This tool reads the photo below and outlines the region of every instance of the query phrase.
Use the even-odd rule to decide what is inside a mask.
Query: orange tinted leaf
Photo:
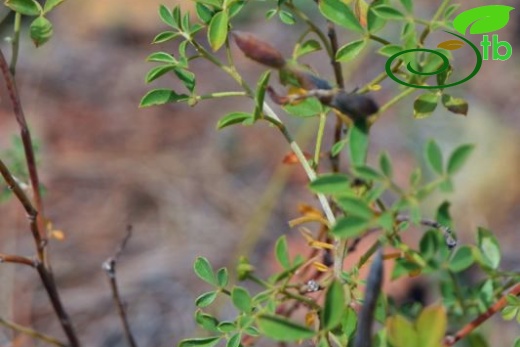
[[[315,269],[321,272],[325,272],[329,271],[329,267],[328,267],[324,264],[320,262],[316,262],[316,261],[311,264],[315,267]]]
[[[441,305],[433,305],[423,309],[418,318],[416,323],[416,327],[419,335],[420,346],[425,347],[437,347],[440,345],[441,341],[445,334],[447,326],[447,320],[446,309]]]
[[[57,240],[61,241],[65,239],[65,235],[63,231],[59,230],[52,230],[51,235],[51,236]]]
[[[437,47],[440,48],[448,50],[456,50],[461,48],[464,44],[465,43],[459,40],[448,40],[438,44]]]

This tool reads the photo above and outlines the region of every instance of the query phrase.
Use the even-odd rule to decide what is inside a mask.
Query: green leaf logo
[[[453,21],[453,25],[456,30],[463,35],[465,35],[467,29],[470,28],[470,34],[486,34],[500,29],[506,26],[509,21],[510,17],[509,13],[515,8],[503,5],[488,5],[474,8],[463,12],[456,17]]]

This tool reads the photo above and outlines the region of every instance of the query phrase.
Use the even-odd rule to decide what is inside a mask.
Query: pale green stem
[[[15,13],[14,28],[14,34],[12,40],[12,51],[11,60],[9,68],[12,75],[14,76],[15,74],[19,51],[20,32],[21,28],[21,21],[22,15],[18,12]]]
[[[197,100],[204,100],[218,98],[230,97],[241,96],[248,96],[247,92],[241,91],[230,91],[226,92],[218,92],[202,95],[197,96]]]
[[[326,120],[326,114],[321,112],[320,116],[320,120],[319,125],[316,142],[314,157],[314,167],[317,168],[319,164],[322,143],[325,130]]]

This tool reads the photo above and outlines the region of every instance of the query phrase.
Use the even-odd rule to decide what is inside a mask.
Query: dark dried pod
[[[285,66],[285,60],[280,52],[268,43],[257,38],[253,35],[249,33],[238,31],[233,31],[232,34],[240,50],[249,58],[259,63],[279,70]]]
[[[369,116],[378,112],[379,108],[375,101],[370,97],[366,95],[354,94],[349,94],[344,91],[339,91],[333,98],[329,105],[344,114],[351,117],[354,120],[363,119]]]

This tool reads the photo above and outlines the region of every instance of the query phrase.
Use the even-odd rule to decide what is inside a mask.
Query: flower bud
[[[280,52],[266,42],[258,39],[253,35],[249,33],[237,31],[233,31],[232,33],[239,48],[247,57],[261,64],[277,69],[281,69],[285,64],[285,60]]]

